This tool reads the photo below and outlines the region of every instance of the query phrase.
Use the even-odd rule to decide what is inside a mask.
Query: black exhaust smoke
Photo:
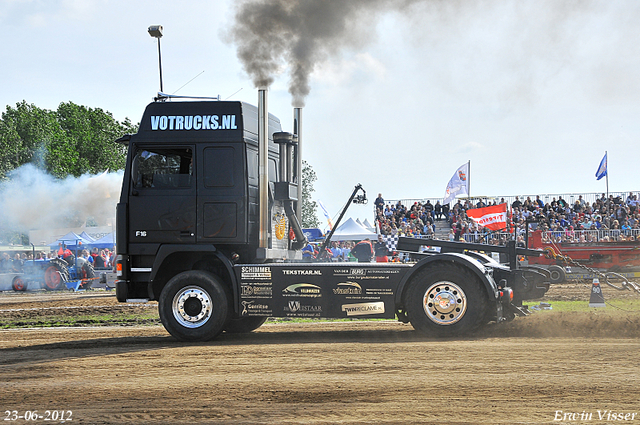
[[[290,76],[289,89],[294,107],[302,107],[310,89],[309,78],[316,65],[326,59],[338,55],[344,48],[357,48],[367,44],[372,38],[372,28],[375,28],[377,15],[388,10],[400,10],[407,6],[425,0],[248,0],[238,3],[234,23],[226,35],[227,40],[237,45],[237,54],[245,71],[252,79],[256,87],[269,87],[284,65],[288,67]]]

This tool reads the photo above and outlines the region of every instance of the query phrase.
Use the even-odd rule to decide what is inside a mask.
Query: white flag
[[[469,163],[467,162],[456,170],[455,174],[453,176],[450,180],[447,186],[443,204],[448,204],[451,200],[455,199],[456,195],[463,194],[468,195],[469,181]]]

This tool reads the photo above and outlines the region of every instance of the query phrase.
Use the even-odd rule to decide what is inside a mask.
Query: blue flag
[[[607,175],[607,154],[606,152],[603,158],[600,163],[599,167],[596,173],[597,180],[599,180],[603,177]]]

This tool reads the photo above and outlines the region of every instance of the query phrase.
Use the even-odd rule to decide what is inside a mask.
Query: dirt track
[[[63,410],[73,412],[73,423],[99,424],[104,423],[240,423],[244,424],[329,423],[428,423],[451,424],[484,423],[613,423],[609,420],[598,421],[598,409],[637,415],[627,423],[640,423],[640,318],[636,315],[613,317],[598,313],[558,314],[548,312],[490,328],[474,339],[430,340],[418,337],[409,325],[392,322],[309,323],[267,324],[251,335],[224,335],[214,342],[191,344],[177,343],[159,326],[24,329],[0,331],[0,415],[6,411]],[[86,294],[83,298],[60,294],[47,300],[36,298],[2,297],[2,309],[73,305],[86,307],[116,304],[110,294]],[[553,421],[557,412],[578,414],[576,421]],[[579,420],[582,413],[593,413],[590,421]]]

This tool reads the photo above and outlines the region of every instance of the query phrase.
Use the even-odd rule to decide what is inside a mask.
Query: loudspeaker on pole
[[[594,278],[593,280],[590,297],[589,307],[606,307],[606,306],[602,291],[598,278]]]

